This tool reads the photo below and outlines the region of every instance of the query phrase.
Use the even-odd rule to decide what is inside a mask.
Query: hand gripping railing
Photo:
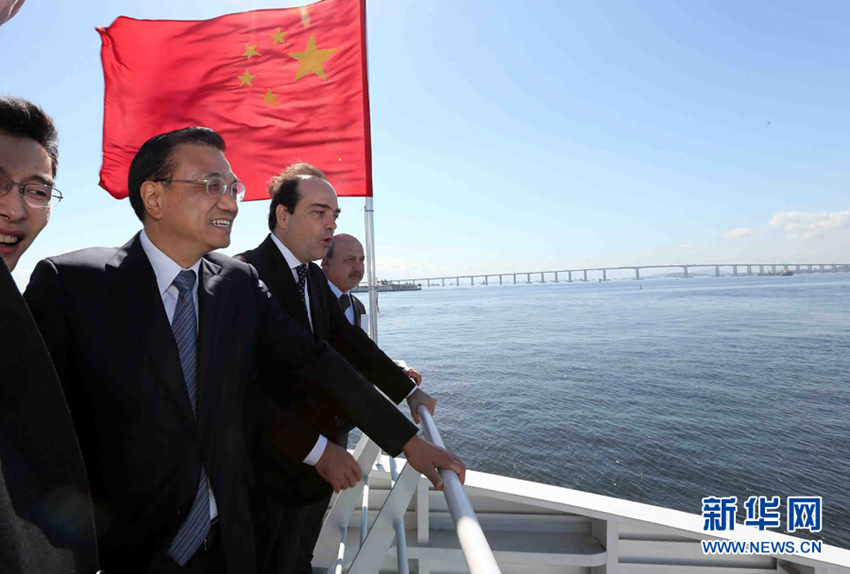
[[[378,572],[394,537],[400,574],[408,572],[403,517],[421,476],[411,465],[406,464],[401,473],[393,472],[395,460],[391,459],[392,488],[372,527],[365,536],[365,521],[368,510],[367,493],[369,472],[379,453],[377,445],[364,436],[355,450],[354,456],[360,466],[364,479],[357,487],[343,492],[332,505],[331,511],[326,518],[317,548],[317,564],[330,566],[330,571],[339,574],[345,570],[344,559],[348,525],[359,499],[363,515],[361,519],[361,544],[356,556],[348,569],[348,574],[373,574]],[[457,474],[449,470],[441,470],[444,495],[454,523],[467,566],[471,574],[500,574],[499,568]],[[424,405],[417,409],[426,438],[435,445],[445,448],[432,417]],[[329,544],[334,537],[333,531],[337,533],[335,543]]]
[[[450,470],[440,470],[440,474],[443,480],[443,489],[447,504],[454,522],[459,540],[470,574],[501,574],[499,567],[457,474]],[[430,413],[424,405],[420,405],[417,410],[426,438],[435,445],[445,448],[442,439]]]

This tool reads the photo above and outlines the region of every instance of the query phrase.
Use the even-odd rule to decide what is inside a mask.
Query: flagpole
[[[365,198],[364,216],[365,220],[366,258],[366,265],[369,301],[369,314],[370,336],[377,345],[378,340],[377,323],[377,283],[375,267],[375,249],[373,197],[369,196]]]
[[[377,283],[375,261],[374,208],[373,209],[371,134],[368,84],[368,70],[367,47],[368,41],[366,29],[366,0],[359,0],[361,32],[363,87],[364,92],[363,107],[365,138],[366,192],[364,212],[366,243],[366,265],[369,302],[369,335],[377,345],[378,340],[377,321]]]

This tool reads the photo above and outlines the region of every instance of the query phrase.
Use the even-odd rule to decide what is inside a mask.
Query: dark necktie
[[[344,314],[346,312],[347,308],[351,306],[351,299],[348,293],[340,295],[339,300],[340,306]]]
[[[298,282],[297,284],[299,293],[301,297],[302,302],[305,306],[306,310],[306,299],[305,294],[306,284],[307,270],[308,264],[301,264],[295,268],[298,276]]]
[[[177,345],[185,382],[193,411],[197,415],[196,389],[197,385],[196,369],[197,351],[197,330],[192,289],[196,278],[193,270],[182,270],[172,283],[177,287],[179,294],[172,322],[172,328]],[[181,567],[188,561],[206,537],[210,529],[210,512],[208,479],[202,464],[200,464],[200,480],[195,499],[191,508],[169,548],[169,554]]]

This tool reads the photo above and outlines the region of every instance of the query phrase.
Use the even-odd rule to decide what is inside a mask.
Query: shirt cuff
[[[327,445],[328,440],[325,436],[320,434],[313,448],[307,456],[302,462],[307,465],[311,466],[315,466],[323,454]]]
[[[413,386],[405,397],[405,399],[409,398],[419,387],[412,379],[409,379],[413,385]],[[399,367],[403,369],[407,368],[406,362],[402,360],[394,360],[393,362]]]

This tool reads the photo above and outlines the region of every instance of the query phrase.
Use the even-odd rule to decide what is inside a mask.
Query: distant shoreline
[[[423,288],[421,286],[413,283],[394,284],[384,283],[379,283],[377,287],[378,292],[407,291],[419,291]],[[355,293],[363,293],[368,292],[368,285],[360,285],[351,291]]]

